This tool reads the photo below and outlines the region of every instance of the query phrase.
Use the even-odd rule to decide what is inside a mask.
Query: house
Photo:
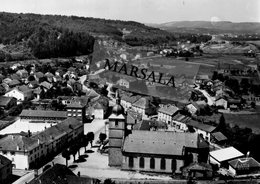
[[[128,81],[125,79],[120,79],[115,83],[118,85],[126,88],[129,89],[129,83],[130,85],[129,81]]]
[[[21,120],[35,121],[42,122],[60,122],[66,119],[67,119],[67,112],[65,111],[55,111],[37,110],[28,110],[24,109],[21,113],[20,116]]]
[[[210,163],[213,164],[218,165],[218,167],[223,167],[228,168],[228,162],[234,159],[241,158],[245,155],[233,147],[228,147],[226,148],[221,149],[213,151],[212,151],[209,153],[210,157]]]
[[[28,87],[23,85],[23,86],[16,87],[12,89],[3,96],[12,97],[13,97],[17,99],[18,102],[22,101],[26,101],[32,99],[33,97],[33,90],[29,88]]]
[[[74,101],[72,102],[66,106],[67,114],[68,117],[72,117],[77,118],[80,122],[84,123],[86,116],[86,104],[82,103],[79,101]]]
[[[232,175],[235,176],[243,175],[258,174],[260,173],[260,163],[255,160],[254,158],[250,157],[242,157],[244,158],[239,158],[232,160],[228,162],[229,164],[229,170]]]
[[[211,135],[210,140],[211,138],[210,142],[215,143],[219,145],[226,143],[227,139],[227,137],[220,132],[215,132],[211,133]]]
[[[189,179],[187,178],[205,179],[212,179],[213,175],[213,170],[211,165],[206,163],[200,163],[194,162],[196,163],[191,163],[191,164],[187,166],[182,169],[182,174],[185,178]]]
[[[0,183],[5,183],[5,182],[12,174],[12,161],[5,157],[1,155],[0,156]]]
[[[142,115],[137,112],[134,111],[130,109],[129,110],[128,108],[126,117],[127,121],[127,128],[128,130],[132,130],[134,125],[141,122],[142,118]]]
[[[93,106],[94,110],[94,114],[93,114],[95,119],[104,119],[104,108],[102,104],[98,102],[96,102]]]
[[[53,82],[53,79],[54,75],[52,73],[48,72],[47,73],[46,72],[44,76],[48,79],[46,80],[51,83]]]
[[[241,106],[242,104],[241,99],[238,99],[230,98],[227,100],[228,104],[227,102],[227,107],[231,110],[238,110]]]
[[[155,114],[155,106],[152,104],[151,104],[149,99],[145,97],[142,97],[132,104],[132,108],[137,112],[141,114],[142,114],[143,117],[147,117],[147,116]]]
[[[222,96],[217,96],[215,100],[215,104],[217,107],[221,107],[222,108],[227,109],[228,103],[227,98],[225,96],[221,95]]]
[[[171,123],[169,127],[168,125],[168,131],[174,131],[183,132],[187,132],[188,130],[188,126],[186,124],[191,118],[189,116],[178,113],[175,116],[174,115]]]
[[[195,102],[193,101],[189,103],[186,107],[189,112],[193,115],[195,114],[199,114],[207,105],[208,104],[204,101],[197,101]]]
[[[27,137],[22,135],[14,134],[7,135],[0,139],[0,154],[6,157],[11,160],[14,168],[21,169],[32,169],[36,167],[40,163],[46,159],[46,158],[54,155],[61,151],[64,147],[76,141],[81,137],[82,137],[84,133],[84,129],[83,124],[74,118],[67,118],[67,119],[56,125],[46,129],[44,131],[34,135],[31,137]]]
[[[28,87],[32,89],[34,89],[38,87],[39,85],[38,81],[36,80],[32,80],[34,81],[29,81],[28,83]]]
[[[51,89],[52,85],[52,84],[46,81],[43,82],[42,83],[41,81],[40,86],[42,86],[45,92]]]
[[[20,78],[25,79],[28,77],[28,72],[24,69],[20,70],[19,70],[16,72],[17,76],[18,74]]]
[[[0,108],[5,109],[3,110],[8,110],[17,105],[17,99],[13,97],[0,96]]]
[[[8,83],[9,88],[13,88],[22,84],[21,83],[19,80],[15,79],[14,79]]]
[[[177,112],[178,112],[179,108],[173,105],[161,105],[161,106],[158,110],[158,120],[168,123],[170,126],[171,121],[172,123],[173,117]]]
[[[122,149],[123,158],[122,163],[122,169],[125,170],[143,171],[150,172],[164,173],[168,174],[181,173],[181,168],[190,164],[194,162],[202,162],[207,160],[207,155],[209,148],[207,143],[199,136],[197,134],[189,133],[166,132],[160,131],[142,131],[134,131],[125,138]],[[184,159],[185,155],[189,155],[189,159]]]
[[[131,107],[133,106],[131,105],[137,101],[137,100],[141,98],[141,96],[137,95],[132,95],[124,94],[126,95],[122,95],[121,98],[120,104],[122,105],[124,109],[129,109]]]
[[[204,81],[208,81],[209,80],[209,76],[207,75],[197,75],[195,81],[195,83],[200,84],[204,83]]]
[[[141,122],[137,123],[133,126],[133,130],[138,130],[155,131],[167,131],[168,127],[166,122],[155,120],[142,120]]]
[[[28,184],[49,184],[53,183],[58,184],[99,184],[100,182],[100,180],[92,178],[86,177],[87,176],[82,177],[76,176],[67,166],[59,164],[55,164],[55,165],[45,171],[40,175],[31,180]]]
[[[210,142],[211,138],[211,133],[213,133],[213,132],[216,128],[215,126],[207,125],[209,124],[204,124],[204,123],[193,120],[189,120],[186,124],[188,127],[189,129],[189,127],[193,129],[196,133],[202,136],[206,141]]]
[[[39,158],[38,153],[41,153],[42,149],[44,149],[45,148],[39,149],[40,142],[36,139],[34,139],[19,135],[8,135],[0,139],[0,154],[6,157],[10,160],[12,161],[13,167],[13,168],[22,169],[29,169],[35,161],[40,159]]]
[[[34,76],[37,81],[41,81],[44,77],[44,74],[41,72],[36,72],[34,75]]]

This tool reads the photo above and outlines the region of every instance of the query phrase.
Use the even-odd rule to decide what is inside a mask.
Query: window
[[[71,111],[71,109],[68,109],[68,111]]]
[[[152,158],[150,158],[150,168],[153,169],[155,168],[155,160],[152,156]]]
[[[68,116],[71,116],[71,113],[69,113]]]
[[[166,168],[166,163],[165,158],[162,158],[161,161],[160,165],[161,164],[160,166],[161,170],[165,170]]]
[[[172,172],[175,172],[176,168],[176,161],[177,160],[173,159],[172,160],[171,166]]]
[[[131,169],[134,165],[134,161],[133,157],[129,157],[129,166]]]
[[[80,110],[79,108],[78,112],[82,112],[81,108]]]
[[[78,117],[81,117],[83,115],[79,114],[78,113]]]
[[[145,162],[143,157],[140,157],[139,162],[139,166],[140,168],[144,168]]]
[[[118,120],[115,120],[115,126],[118,126]]]
[[[76,114],[73,114],[74,117],[76,117]]]

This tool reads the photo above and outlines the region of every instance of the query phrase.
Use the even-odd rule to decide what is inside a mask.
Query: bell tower
[[[122,150],[123,142],[125,137],[126,131],[126,125],[124,111],[123,107],[120,104],[120,99],[117,91],[116,96],[116,104],[113,108],[112,110],[112,114],[109,117],[109,149],[108,153],[109,157],[109,166],[116,166],[120,167],[122,163],[123,156],[122,155]]]

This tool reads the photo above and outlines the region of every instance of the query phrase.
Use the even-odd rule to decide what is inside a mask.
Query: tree
[[[75,157],[77,153],[78,149],[78,146],[75,144],[73,144],[69,149],[70,154],[73,155],[74,161],[75,163]]]
[[[93,145],[92,144],[94,139],[94,135],[95,136],[93,132],[88,132],[87,135],[86,135],[88,140],[89,140],[92,148]]]
[[[99,139],[101,143],[102,145],[104,141],[107,137],[108,136],[104,133],[100,133],[99,138]]]
[[[87,136],[86,134],[83,138],[82,145],[85,149],[85,153],[87,151],[86,148],[88,145],[89,141]]]
[[[113,181],[109,178],[104,180],[104,184],[115,184],[115,181]]]
[[[68,160],[70,160],[70,153],[68,149],[65,149],[62,153],[62,157],[66,159],[66,166],[68,166]],[[75,159],[74,158],[74,160],[75,160]]]

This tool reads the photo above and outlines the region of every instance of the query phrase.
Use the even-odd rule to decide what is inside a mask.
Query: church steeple
[[[112,112],[114,114],[118,116],[118,115],[123,114],[124,114],[124,110],[122,106],[120,104],[120,99],[118,91],[116,91],[116,105],[113,107]]]

